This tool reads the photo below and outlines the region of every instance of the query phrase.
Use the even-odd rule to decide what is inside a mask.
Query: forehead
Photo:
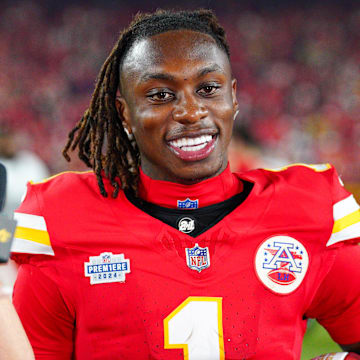
[[[219,47],[214,39],[209,35],[189,30],[176,30],[163,33],[142,39],[134,43],[123,60],[122,69],[121,80],[133,79],[147,72],[153,72],[165,70],[170,71],[175,71],[180,70],[183,74],[184,70],[190,73],[193,68],[196,64],[209,65],[216,65],[224,71],[231,72],[230,67],[229,60],[226,53]]]

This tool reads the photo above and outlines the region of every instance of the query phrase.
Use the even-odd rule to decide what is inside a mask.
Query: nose
[[[208,111],[206,107],[202,104],[201,100],[196,98],[196,94],[184,94],[178,101],[175,105],[173,112],[173,119],[178,122],[184,124],[189,124],[194,123],[204,118],[208,115]]]

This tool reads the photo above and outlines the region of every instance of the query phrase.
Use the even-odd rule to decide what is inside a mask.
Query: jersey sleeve
[[[333,217],[334,223],[331,236],[326,246],[330,246],[334,244],[348,240],[360,238],[360,208],[353,195],[344,188],[343,184],[336,171],[332,166],[329,171],[329,175],[331,176],[331,188],[333,212]]]
[[[337,248],[332,250],[337,253],[334,262],[324,280],[321,284],[306,315],[309,317],[315,318],[324,326],[335,341],[340,344],[351,344],[360,341],[360,247],[357,243],[360,237],[360,208],[352,194],[346,190],[334,167],[332,165],[324,175],[328,177],[330,182],[332,202],[333,222],[332,232],[326,246],[331,248],[335,243]]]
[[[53,256],[54,252],[51,243],[47,227],[46,221],[43,215],[42,210],[41,198],[37,193],[36,185],[28,183],[27,190],[24,200],[14,214],[14,217],[17,221],[17,225],[11,250],[13,259],[18,262],[19,262],[22,257],[16,254],[40,254]]]
[[[17,221],[17,225],[12,248],[12,258],[20,265],[13,293],[13,302],[35,353],[36,359],[63,360],[70,360],[73,355],[73,347],[75,312],[71,301],[65,297],[64,280],[60,281],[62,277],[57,276],[57,265],[59,261],[55,255],[51,242],[44,212],[41,184],[27,184],[27,192],[22,203],[16,211],[14,216]]]
[[[59,360],[68,360],[72,359],[73,350],[74,312],[62,295],[58,286],[37,266],[29,264],[22,264],[19,269],[18,276],[14,289],[13,298],[13,302],[32,346],[35,354],[36,359]]]
[[[344,245],[333,251],[337,252],[335,260],[331,268],[326,277],[320,286],[312,302],[305,315],[311,318],[316,318],[320,324],[324,326],[335,341],[340,344],[352,344],[360,341],[360,246],[356,244],[344,243]]]

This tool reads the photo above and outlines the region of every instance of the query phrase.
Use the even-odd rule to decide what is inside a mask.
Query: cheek
[[[132,117],[133,121],[131,122],[132,126],[131,126],[133,134],[140,149],[143,150],[150,147],[150,149],[153,145],[158,144],[162,141],[165,130],[166,122],[159,112],[151,109],[138,107],[135,113]]]
[[[213,112],[215,116],[218,120],[219,121],[219,125],[223,132],[224,132],[223,135],[227,137],[231,137],[231,135],[234,119],[235,112],[232,103],[226,102],[218,102],[213,108]]]
[[[160,117],[156,114],[156,112],[150,109],[150,110],[146,108],[142,109],[141,107],[137,107],[136,111],[132,116],[132,129],[135,136],[135,133],[141,134],[142,133],[156,131],[156,130],[159,126],[162,123],[159,121]]]

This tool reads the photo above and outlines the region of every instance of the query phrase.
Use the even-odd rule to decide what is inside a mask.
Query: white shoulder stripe
[[[349,226],[338,232],[332,233],[332,234],[327,243],[326,246],[329,246],[341,241],[353,239],[360,238],[360,221]]]
[[[12,245],[11,252],[16,253],[38,254],[50,255],[54,256],[54,252],[51,246],[19,238],[14,238],[13,244]]]
[[[14,215],[15,220],[17,220],[17,226],[20,227],[29,228],[39,230],[47,231],[47,228],[46,223],[44,217],[36,215],[27,214],[23,213],[15,212]]]
[[[338,220],[356,211],[360,208],[352,194],[346,198],[340,201],[333,205],[333,211],[334,221]]]

